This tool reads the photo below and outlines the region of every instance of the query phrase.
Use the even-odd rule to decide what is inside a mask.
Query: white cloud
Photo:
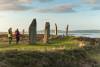
[[[32,11],[43,13],[59,13],[72,12],[76,12],[72,9],[76,6],[72,4],[59,4],[61,5],[57,5],[53,7],[46,8],[40,9],[42,8],[34,10]]]
[[[18,0],[19,2],[26,3],[31,3],[32,1],[35,2],[49,2],[54,0]]]
[[[87,3],[94,4],[98,1],[96,0],[82,0]]]
[[[89,4],[94,4],[92,5],[99,4],[100,4],[100,0],[80,0],[83,2]]]
[[[21,3],[17,0],[0,0],[0,10],[26,10],[30,8],[27,6],[21,5]],[[21,1],[22,0],[20,0],[20,1]]]
[[[46,2],[55,1],[53,0],[32,0],[35,1],[42,2]]]
[[[81,3],[89,6],[91,10],[100,10],[100,0],[80,0],[83,2]],[[84,7],[87,8],[89,7]]]
[[[25,3],[32,3],[32,0],[17,0],[18,2]]]
[[[36,2],[47,2],[52,1],[54,0],[0,0],[0,10],[27,10],[31,8],[32,10],[34,6],[33,7],[29,7],[29,6],[30,5],[31,5],[32,2],[33,4],[33,1]],[[30,4],[27,5],[25,4]]]

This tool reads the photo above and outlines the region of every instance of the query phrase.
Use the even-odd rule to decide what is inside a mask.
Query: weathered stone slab
[[[46,22],[45,27],[44,33],[44,37],[43,41],[44,43],[48,43],[49,42],[50,32],[50,23],[48,22]]]
[[[70,25],[67,25],[66,30],[66,36],[68,36],[69,26]]]
[[[55,24],[55,34],[57,37],[58,34],[58,30],[56,22]]]
[[[36,19],[33,19],[33,20],[29,27],[29,44],[35,44],[36,42],[37,30],[37,24]]]

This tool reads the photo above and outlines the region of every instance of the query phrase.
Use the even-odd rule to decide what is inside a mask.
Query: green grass
[[[26,50],[31,51],[35,51],[40,50],[38,51],[52,50],[53,48],[57,48],[64,47],[66,48],[66,50],[78,49],[79,47],[78,46],[78,42],[77,42],[71,39],[75,38],[73,37],[66,37],[62,39],[56,39],[50,40],[50,43],[48,44],[44,44],[40,42],[36,44],[32,45],[26,44],[17,44],[19,45],[14,44],[8,45],[9,44],[4,45],[0,45],[0,51],[11,50],[23,50],[28,51]]]
[[[88,48],[85,48],[85,52],[86,50],[90,58],[97,61],[98,65],[97,67],[100,67],[100,45],[98,46],[97,46],[90,48],[86,49]]]
[[[74,40],[76,38],[74,37],[66,37],[62,39],[57,38],[59,39],[54,39],[50,40],[50,43],[48,44],[43,44],[42,42],[38,42],[38,43],[33,45],[25,44],[20,44],[18,45],[14,44],[10,45],[6,44],[1,44],[0,47],[0,67],[85,67],[90,66],[90,67],[94,66],[95,67],[100,67],[96,64],[96,60],[97,62],[99,58],[100,60],[99,54],[98,56],[100,48],[100,47],[89,48],[85,47],[87,48],[82,48],[82,49],[78,47],[78,41]],[[65,47],[64,49],[59,49],[62,48]],[[94,49],[96,50],[93,50]]]

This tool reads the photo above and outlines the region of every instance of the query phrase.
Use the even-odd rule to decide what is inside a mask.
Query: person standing
[[[20,38],[20,33],[18,29],[15,31],[15,32],[16,44],[19,44]]]
[[[12,42],[12,36],[13,38],[12,33],[12,28],[10,28],[9,27],[8,32],[9,44],[13,43]]]

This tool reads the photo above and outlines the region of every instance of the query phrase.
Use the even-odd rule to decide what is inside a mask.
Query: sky
[[[11,27],[13,28],[13,32],[16,28],[20,28],[19,29],[21,32],[23,28],[24,29],[27,31],[28,31],[28,28],[34,18],[36,18],[37,22],[37,29],[39,30],[43,30],[45,27],[44,28],[45,22],[50,22],[51,28],[52,29],[54,29],[54,24],[56,23],[58,25],[58,29],[62,30],[66,30],[65,29],[68,23],[70,30],[92,30],[90,29],[96,30],[100,30],[100,0],[0,0],[0,32],[6,32],[10,26]]]

